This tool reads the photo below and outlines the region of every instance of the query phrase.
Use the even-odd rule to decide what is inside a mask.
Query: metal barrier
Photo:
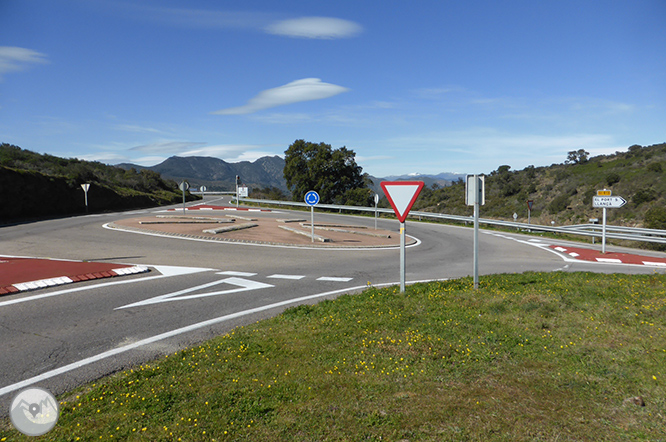
[[[479,223],[511,228],[528,231],[537,231],[570,234],[591,237],[601,237],[601,225],[593,224],[586,224],[556,227],[507,221],[480,218]],[[606,237],[614,239],[659,243],[666,243],[666,230],[624,227],[606,225]],[[410,211],[409,217],[413,218],[418,217],[432,218],[460,222],[473,222],[473,216],[452,215],[429,212]],[[248,202],[260,204],[292,206],[308,208],[304,202],[266,200],[260,199],[241,198],[239,202]],[[346,206],[342,205],[318,204],[315,208],[343,211],[375,212],[375,207]],[[390,209],[378,208],[376,212],[392,215],[395,213]]]

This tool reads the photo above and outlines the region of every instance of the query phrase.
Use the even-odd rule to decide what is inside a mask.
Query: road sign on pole
[[[304,198],[306,205],[310,206],[311,210],[311,241],[314,242],[314,206],[318,204],[320,200],[319,194],[316,191],[312,190],[306,193]]]
[[[400,223],[400,291],[405,292],[405,270],[406,266],[405,259],[405,221],[420,192],[424,186],[424,182],[420,181],[396,181],[392,182],[381,182],[381,186]]]
[[[179,188],[182,192],[183,198],[183,213],[185,213],[185,193],[190,187],[189,183],[186,181],[184,181],[179,184]]]
[[[378,210],[378,203],[380,199],[379,195],[376,192],[374,196],[375,212],[375,230],[377,230],[377,226]]]
[[[90,184],[86,183],[87,184],[81,184],[82,189],[84,190],[85,198],[85,202],[86,212],[88,212],[88,191],[90,187]]]
[[[618,196],[611,196],[611,191],[606,189],[602,190],[597,190],[597,196],[593,196],[593,208],[603,208],[602,221],[602,254],[606,254],[606,223],[607,217],[606,208],[619,208],[625,205],[627,201],[623,198]]]
[[[476,201],[480,205],[485,205],[485,175],[467,175],[466,185],[465,200],[466,205],[470,206],[474,206]]]

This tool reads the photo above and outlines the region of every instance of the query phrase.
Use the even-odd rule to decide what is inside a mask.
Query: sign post
[[[240,207],[239,206],[239,193],[238,195],[239,190],[239,186],[241,183],[240,176],[236,175],[235,181],[236,185],[236,208]]]
[[[378,203],[380,198],[378,194],[375,193],[374,197],[375,211],[375,230],[377,230],[377,226],[378,210]]]
[[[200,189],[202,193],[202,201],[206,202],[205,201],[205,192],[207,189],[207,187],[202,185],[200,188]]]
[[[527,200],[528,212],[528,225],[530,224],[531,218],[531,213],[533,205],[533,200]]]
[[[474,243],[473,262],[474,284],[474,289],[477,290],[479,286],[478,261],[478,252],[479,211],[479,206],[485,204],[485,177],[482,175],[467,175],[466,188],[466,206],[474,205]]]
[[[179,188],[182,192],[183,196],[183,214],[185,214],[185,193],[190,187],[189,183],[186,181],[184,181],[179,184]]]
[[[319,194],[316,191],[312,190],[306,193],[304,198],[306,205],[310,206],[311,210],[311,241],[314,242],[314,206],[318,204],[320,200]]]
[[[606,254],[606,223],[607,217],[606,208],[619,208],[626,204],[626,200],[624,198],[617,196],[611,196],[612,194],[610,190],[605,189],[603,190],[597,190],[597,196],[593,196],[593,208],[603,208],[602,219],[602,254]]]
[[[86,183],[87,184],[81,184],[81,186],[84,191],[85,197],[85,201],[86,213],[88,213],[88,191],[90,187],[90,184]]]
[[[405,252],[405,221],[420,192],[424,186],[424,182],[420,181],[396,181],[392,182],[380,182],[381,186],[400,223],[400,293],[405,292],[405,271],[406,267]]]

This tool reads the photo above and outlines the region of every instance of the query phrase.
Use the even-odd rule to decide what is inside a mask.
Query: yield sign
[[[420,181],[396,181],[392,182],[381,182],[381,186],[398,219],[403,224],[409,212],[416,200],[420,192],[424,186],[424,182]]]

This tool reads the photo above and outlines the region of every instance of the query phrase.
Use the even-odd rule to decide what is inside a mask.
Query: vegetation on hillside
[[[162,179],[158,173],[148,170],[126,170],[96,162],[92,162],[75,159],[65,159],[46,154],[39,154],[4,142],[0,147],[0,188],[4,190],[0,195],[0,222],[34,217],[86,213],[84,193],[81,184],[89,183],[88,206],[90,211],[119,210],[177,203],[182,200],[182,193],[178,190],[176,182]]]
[[[502,165],[486,177],[486,203],[481,209],[481,217],[512,220],[515,212],[518,216],[518,221],[526,222],[528,214],[527,201],[533,200],[532,223],[547,224],[554,220],[557,224],[570,224],[587,223],[590,218],[601,218],[601,209],[592,208],[592,199],[598,190],[610,189],[614,195],[623,197],[628,202],[623,208],[606,210],[608,222],[617,225],[627,225],[666,229],[666,143],[644,147],[634,144],[625,152],[591,157],[582,149],[570,152],[565,163],[542,167],[529,166],[523,170],[512,171],[510,165]],[[460,180],[447,187],[433,187],[424,189],[414,206],[415,210],[461,215],[471,215],[474,211],[464,203],[465,182]]]

